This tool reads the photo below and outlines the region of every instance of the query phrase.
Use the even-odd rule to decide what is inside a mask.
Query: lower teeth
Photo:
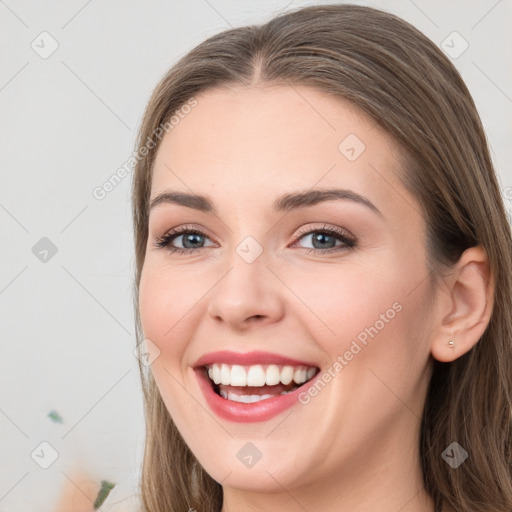
[[[232,392],[227,392],[223,390],[219,390],[220,396],[228,400],[236,402],[245,403],[254,403],[259,401],[264,400],[278,396],[287,394],[291,392],[291,390],[287,391],[283,391],[280,395],[273,395],[269,394],[259,395],[239,395]]]
[[[243,394],[241,395],[235,393],[231,391],[227,392],[225,390],[221,389],[218,390],[218,394],[223,398],[231,401],[243,403],[253,403],[283,395],[287,394],[293,391],[297,388],[295,386],[294,389],[284,391],[279,394],[248,395]]]

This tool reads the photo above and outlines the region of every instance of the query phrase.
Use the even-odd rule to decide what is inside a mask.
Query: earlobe
[[[457,344],[457,340],[454,338],[448,341],[444,340],[435,340],[432,344],[431,352],[434,358],[442,362],[451,362],[458,358],[470,349],[471,347],[465,350],[462,350],[462,345]]]
[[[484,249],[480,245],[466,250],[454,267],[454,271],[447,277],[443,278],[445,293],[439,300],[439,305],[431,348],[431,352],[434,358],[442,362],[450,362],[458,358],[473,348],[480,339],[487,327],[491,317],[494,300],[494,277],[491,272],[488,257]]]

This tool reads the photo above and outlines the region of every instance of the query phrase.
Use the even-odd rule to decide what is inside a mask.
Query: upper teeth
[[[216,384],[236,386],[254,386],[275,385],[279,383],[286,385],[290,384],[292,380],[297,384],[302,384],[312,378],[316,372],[316,367],[298,366],[295,367],[287,365],[283,366],[274,364],[268,365],[254,365],[250,366],[232,365],[215,363],[207,366],[209,378]]]

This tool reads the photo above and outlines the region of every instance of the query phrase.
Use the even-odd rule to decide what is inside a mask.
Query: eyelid
[[[345,228],[338,226],[323,223],[323,227],[307,226],[300,229],[294,236],[294,243],[290,246],[293,247],[305,236],[310,235],[316,232],[327,232],[329,236],[333,236],[343,243],[341,246],[324,250],[315,248],[301,248],[307,252],[322,253],[330,254],[345,249],[350,249],[356,246],[358,240],[352,233]],[[154,247],[166,249],[171,253],[192,253],[208,247],[190,248],[183,248],[175,247],[169,248],[174,240],[184,234],[189,233],[194,233],[204,237],[215,242],[215,238],[210,236],[206,228],[186,224],[170,229],[162,236],[154,239]]]
[[[190,232],[199,234],[215,242],[215,238],[210,235],[207,229],[201,226],[199,228],[197,225],[189,224],[183,224],[165,231],[163,235],[155,237],[154,242],[155,246],[159,242],[172,237],[172,241],[176,238],[183,234],[190,233]]]
[[[312,226],[302,228],[296,233],[295,237],[298,238],[302,237],[302,235],[309,234],[313,232],[326,230],[324,231],[332,231],[336,233],[352,240],[355,242],[356,238],[352,233],[345,228],[340,226],[331,225],[326,223],[323,223],[322,227],[310,227]]]

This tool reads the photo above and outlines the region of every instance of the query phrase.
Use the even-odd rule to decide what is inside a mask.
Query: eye
[[[189,253],[204,248],[197,244],[201,244],[201,240],[208,237],[204,232],[198,229],[185,226],[182,226],[167,233],[161,237],[156,239],[154,242],[155,247],[160,248],[166,248],[169,252],[183,254]],[[182,237],[182,247],[175,247],[171,245],[173,241]]]
[[[328,227],[325,224],[324,227],[320,229],[310,229],[299,232],[299,240],[309,238],[313,244],[313,248],[306,248],[307,252],[321,253],[330,252],[337,252],[341,250],[347,250],[356,246],[356,238],[347,231],[334,226]],[[336,246],[336,240],[343,242],[340,245]]]
[[[327,227],[325,224],[323,228],[304,230],[299,233],[298,241],[310,237],[312,242],[315,247],[311,248],[305,248],[307,252],[322,253],[330,253],[353,248],[356,244],[356,238],[347,231],[336,227]],[[204,240],[209,238],[203,231],[194,227],[182,226],[172,230],[154,241],[155,248],[165,248],[171,253],[188,254],[204,248]],[[181,238],[182,247],[176,247],[171,244]],[[340,245],[336,245],[336,241],[342,242]]]

